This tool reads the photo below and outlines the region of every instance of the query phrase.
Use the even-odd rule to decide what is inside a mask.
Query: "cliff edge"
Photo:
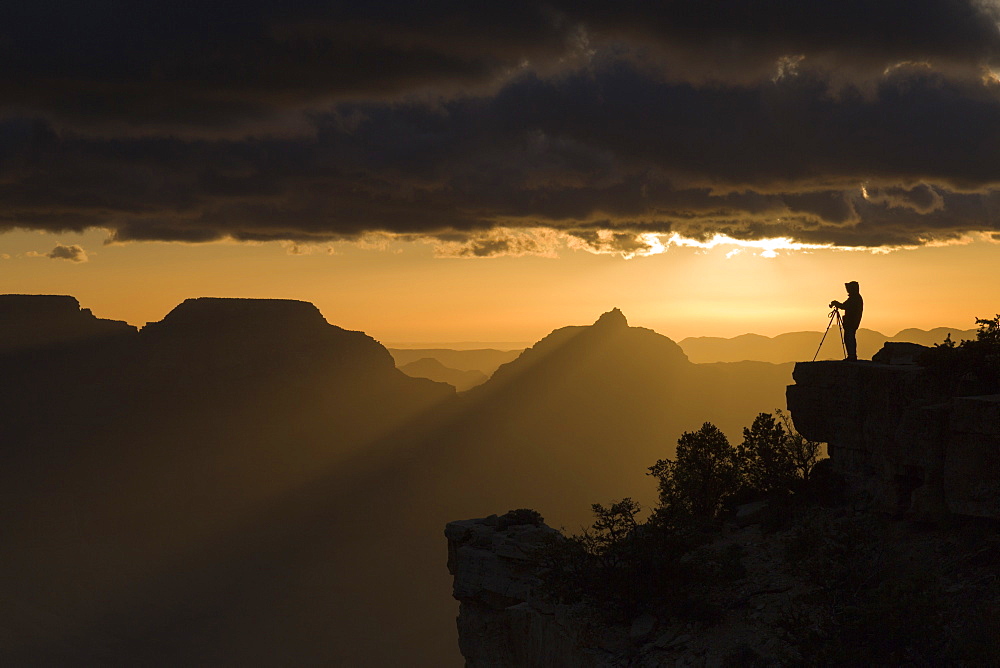
[[[808,439],[829,443],[830,461],[856,495],[850,504],[834,499],[771,500],[746,504],[701,537],[705,540],[669,564],[670,568],[698,567],[683,574],[687,598],[630,612],[621,624],[603,615],[599,593],[588,603],[570,603],[545,588],[545,562],[536,548],[561,535],[543,524],[511,525],[509,515],[448,523],[448,569],[454,577],[454,597],[459,600],[459,645],[468,667],[555,666],[892,665],[994,665],[1000,663],[996,647],[1000,586],[996,574],[1000,545],[1000,395],[969,393],[970,384],[948,385],[914,362],[921,352],[914,344],[893,344],[873,362],[817,362],[797,364],[786,399],[797,430]]]
[[[550,603],[536,594],[540,583],[538,561],[533,557],[536,549],[560,536],[559,532],[543,524],[506,525],[507,514],[502,517],[494,515],[484,518],[450,522],[444,531],[448,542],[448,569],[454,577],[453,595],[461,604],[458,618],[459,646],[468,668],[505,668],[511,666],[547,668],[602,668],[618,665],[630,646],[627,629],[603,626],[593,621],[582,607]]]
[[[498,516],[448,523],[446,530],[455,597],[461,602],[458,620],[459,646],[469,668],[560,668],[766,666],[835,665],[998,665],[1000,653],[995,641],[1000,624],[992,612],[1000,607],[1000,590],[995,565],[1000,557],[1000,537],[994,524],[971,518],[934,529],[848,506],[803,509],[779,524],[728,524],[704,545],[680,558],[709,567],[694,583],[702,609],[716,611],[707,617],[682,608],[639,613],[622,624],[609,623],[598,609],[548,600],[539,585],[545,564],[532,557],[533,549],[556,532],[544,526],[504,527]]]
[[[911,512],[931,519],[945,513],[1000,519],[1000,395],[951,396],[936,385],[922,366],[911,363],[824,361],[796,363],[793,373],[794,384],[787,387],[786,398],[796,429],[809,439],[828,443],[828,451],[834,468],[845,476],[853,489],[869,495],[877,508],[892,512]]]

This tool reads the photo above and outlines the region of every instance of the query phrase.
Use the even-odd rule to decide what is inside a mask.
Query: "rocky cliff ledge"
[[[454,577],[453,596],[461,602],[457,623],[460,649],[468,668],[606,668],[628,666],[636,668],[732,666],[741,665],[798,665],[803,658],[779,622],[793,612],[803,620],[817,613],[814,605],[801,600],[816,588],[788,571],[780,541],[764,536],[759,525],[732,528],[688,557],[712,564],[734,549],[739,549],[746,572],[737,582],[706,583],[703,593],[708,605],[723,611],[719,623],[711,628],[673,618],[658,618],[645,612],[624,625],[610,625],[586,605],[556,603],[539,594],[539,563],[532,552],[560,533],[544,525],[507,525],[507,518],[518,511],[506,515],[452,522],[446,526],[449,571]]]
[[[448,541],[448,570],[454,577],[453,596],[461,602],[458,623],[460,649],[469,668],[500,668],[506,666],[522,666],[583,667],[604,665],[580,641],[578,628],[563,613],[557,616],[554,610],[533,599],[532,590],[537,584],[537,565],[531,558],[532,551],[559,533],[544,525],[518,525],[501,527],[499,517],[493,515],[487,518],[450,522],[446,527],[445,534]]]
[[[696,563],[705,567],[687,580],[690,597],[713,614],[693,617],[681,606],[640,611],[620,625],[608,624],[597,609],[545,599],[539,586],[542,565],[534,549],[559,534],[541,523],[514,524],[526,511],[447,524],[448,566],[454,578],[454,597],[459,600],[459,646],[469,668],[544,667],[811,665],[1000,665],[1000,650],[996,649],[1000,587],[996,572],[1000,549],[997,522],[978,518],[1000,518],[1000,395],[951,396],[913,360],[918,350],[897,346],[877,362],[822,362],[797,364],[787,403],[799,432],[811,439],[827,442],[833,465],[858,489],[876,502],[790,505],[748,504],[675,564]],[[910,519],[939,518],[949,513],[967,516],[931,524]]]
[[[595,623],[582,609],[567,605],[554,605],[537,596],[538,564],[531,555],[540,546],[560,534],[544,524],[507,525],[506,518],[493,515],[486,518],[450,522],[444,534],[448,540],[448,568],[454,579],[453,596],[461,602],[458,620],[459,646],[468,668],[505,668],[510,666],[548,668],[601,668],[619,665],[634,647],[633,640],[648,642],[656,624],[654,619],[643,620],[647,626],[637,631],[638,636],[630,640],[629,629],[603,626]]]
[[[930,380],[923,368],[915,364],[886,364],[871,362],[822,361],[797,363],[792,374],[795,384],[787,387],[787,404],[797,430],[809,439],[828,443],[832,464],[857,489],[870,495],[878,508],[893,511],[908,511],[932,517],[947,512],[972,516],[1000,518],[1000,395],[970,396],[947,396]]]

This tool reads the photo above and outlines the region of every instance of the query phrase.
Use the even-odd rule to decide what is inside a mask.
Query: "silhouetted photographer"
[[[842,320],[844,343],[847,355],[846,360],[857,361],[857,345],[856,334],[861,322],[863,310],[863,301],[858,282],[853,281],[844,284],[849,296],[843,303],[835,300],[830,302],[829,307],[844,310],[844,314]]]

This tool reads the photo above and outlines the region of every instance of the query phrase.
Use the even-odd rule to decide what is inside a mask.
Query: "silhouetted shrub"
[[[737,450],[720,430],[708,421],[697,431],[684,433],[678,440],[675,459],[659,459],[648,471],[658,481],[660,503],[646,522],[639,521],[640,505],[628,497],[605,506],[593,503],[594,524],[579,534],[556,540],[539,553],[545,568],[544,591],[563,602],[585,602],[610,621],[623,622],[645,612],[707,624],[717,622],[724,612],[708,602],[704,594],[708,586],[745,577],[741,548],[735,545],[718,554],[694,551],[715,536],[715,524],[727,504],[743,490],[790,493],[814,473],[819,445],[796,434],[787,416],[778,410],[777,416],[761,413],[750,428],[744,430],[744,442]]]
[[[511,510],[498,518],[497,530],[504,530],[512,526],[527,525],[539,526],[543,524],[544,520],[541,514],[534,509],[521,509]]]
[[[977,337],[977,342],[986,345],[1000,346],[1000,314],[997,314],[993,319],[975,319],[978,326]]]
[[[724,433],[711,423],[705,422],[697,432],[685,432],[678,440],[675,460],[661,459],[648,469],[650,474],[657,479],[662,517],[668,521],[672,521],[679,517],[688,516],[697,520],[711,520],[717,517],[723,506],[723,502],[739,488],[741,477],[736,449],[731,446]]]
[[[779,409],[774,414],[761,413],[756,417],[751,427],[743,429],[743,441],[737,448],[737,460],[743,483],[749,492],[759,495],[784,494],[799,491],[804,481],[808,480],[818,460],[821,444],[807,439],[795,430],[788,415]]]
[[[745,484],[753,491],[766,494],[777,489],[788,489],[797,478],[795,466],[792,460],[790,449],[786,445],[787,435],[783,426],[772,414],[760,413],[755,419],[751,427],[743,429],[743,441],[737,448],[738,461]]]
[[[982,394],[992,394],[1000,392],[1000,314],[991,319],[976,319],[978,328],[976,340],[964,340],[957,344],[948,335],[943,342],[922,353],[918,362],[926,368],[929,375],[939,383],[942,392],[950,396],[960,396]]]
[[[587,604],[607,621],[614,623],[626,622],[644,612],[705,622],[710,616],[693,590],[703,579],[698,575],[699,562],[682,562],[681,557],[706,538],[690,532],[674,531],[658,522],[655,515],[644,523],[635,519],[641,509],[635,501],[627,498],[606,506],[594,503],[595,523],[580,534],[554,541],[538,552],[544,567],[543,591],[562,602]]]
[[[591,528],[583,531],[579,538],[588,553],[599,555],[613,565],[619,563],[622,556],[622,549],[628,540],[632,539],[634,533],[639,526],[636,516],[641,510],[640,504],[627,497],[618,502],[612,502],[608,507],[593,503],[591,507],[596,519]]]
[[[785,441],[784,445],[792,464],[796,477],[800,480],[808,481],[812,476],[818,463],[824,460],[820,458],[823,443],[807,439],[794,428],[790,415],[780,409],[776,409],[775,414],[785,430]]]

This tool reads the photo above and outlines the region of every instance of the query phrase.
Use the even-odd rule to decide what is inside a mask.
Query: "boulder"
[[[872,361],[877,363],[894,365],[901,364],[915,364],[920,355],[929,348],[919,344],[907,342],[888,342],[872,357]]]

